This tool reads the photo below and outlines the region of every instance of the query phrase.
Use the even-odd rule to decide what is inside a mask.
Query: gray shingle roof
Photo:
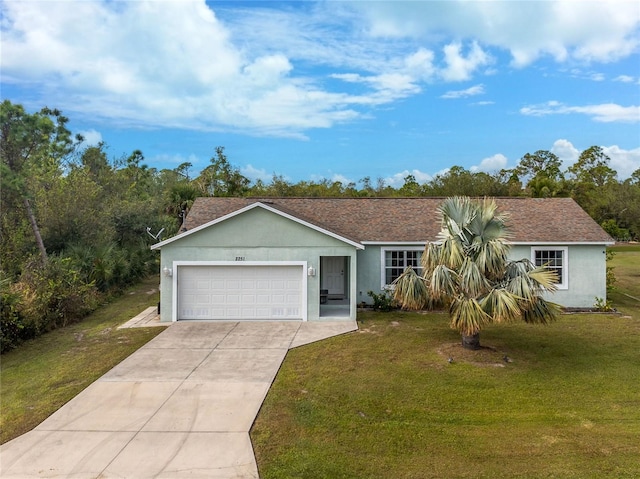
[[[441,227],[435,210],[444,198],[239,198],[206,197],[196,199],[185,221],[186,228],[190,230],[255,203],[260,202],[312,224],[357,242],[421,242],[434,240]],[[534,198],[512,197],[508,198],[496,198],[499,212],[509,214],[508,224],[513,242],[532,243],[612,243],[612,239],[572,198]]]

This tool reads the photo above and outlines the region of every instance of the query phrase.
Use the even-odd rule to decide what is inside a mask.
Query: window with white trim
[[[409,265],[419,274],[423,273],[420,261],[423,248],[414,248],[412,249],[382,249],[383,270],[382,272],[383,286],[389,285],[402,274]]]
[[[550,270],[555,271],[558,277],[557,289],[568,289],[568,247],[532,247],[531,254],[531,260],[535,266],[545,266]]]

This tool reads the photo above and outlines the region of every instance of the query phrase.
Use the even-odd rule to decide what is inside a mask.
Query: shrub
[[[376,293],[372,291],[368,291],[368,295],[373,299],[373,307],[374,311],[379,311],[388,312],[396,308],[396,304],[388,290],[384,290],[380,293]]]
[[[21,297],[17,306],[18,312],[23,319],[26,328],[36,334],[67,325],[82,318],[98,307],[98,293],[93,283],[85,283],[69,258],[60,258],[52,255],[45,267],[40,266],[36,260],[32,260],[27,266],[19,281],[14,288],[15,293]]]
[[[617,280],[615,276],[614,270],[613,266],[606,266],[606,287],[608,292],[610,292],[614,289],[614,285]],[[609,262],[614,258],[615,254],[614,250],[608,249],[606,251],[606,261]]]
[[[596,311],[605,312],[613,312],[616,310],[615,309],[612,304],[612,301],[601,298],[596,297],[595,300],[594,307]]]
[[[7,279],[0,280],[0,353],[6,352],[17,347],[22,340],[30,336],[34,336],[32,332],[28,331],[18,310],[18,305],[20,297],[16,292],[11,289],[10,281],[7,277]]]
[[[141,241],[122,248],[113,242],[97,246],[73,245],[67,249],[66,255],[70,257],[75,268],[79,273],[83,281],[87,283],[93,282],[98,290],[103,293],[111,293],[116,292],[132,284],[151,273],[157,272],[158,268],[157,256],[145,242]]]

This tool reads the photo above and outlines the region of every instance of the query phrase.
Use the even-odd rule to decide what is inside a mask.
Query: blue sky
[[[224,146],[230,162],[249,178],[269,181],[274,173],[292,181],[328,179],[354,183],[366,176],[400,187],[408,173],[423,182],[455,165],[488,172],[516,166],[523,154],[541,149],[554,151],[569,167],[581,151],[595,144],[603,147],[622,180],[640,166],[640,4],[636,1],[497,1],[207,2],[203,0],[163,1],[30,1],[1,1],[2,52],[0,56],[2,96],[35,112],[44,106],[61,109],[70,119],[69,128],[85,135],[89,143],[105,141],[110,157],[126,156],[136,149],[142,150],[149,166],[172,169],[186,161],[193,163],[192,175],[207,166],[216,146]]]

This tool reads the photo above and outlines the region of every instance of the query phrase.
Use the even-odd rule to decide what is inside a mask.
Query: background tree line
[[[183,218],[198,196],[254,196],[357,197],[380,196],[487,196],[572,197],[615,238],[623,240],[640,238],[640,169],[622,182],[601,147],[594,146],[582,152],[577,162],[563,172],[559,157],[545,150],[525,154],[516,167],[491,174],[471,171],[457,165],[421,185],[412,174],[397,188],[366,176],[354,184],[328,180],[291,182],[275,173],[270,182],[251,181],[229,162],[223,147],[215,147],[209,166],[194,175],[192,163],[184,163],[173,169],[156,169],[148,166],[141,151],[135,150],[128,156],[110,158],[105,143],[83,148],[81,137],[73,137],[67,127],[68,119],[59,111],[46,108],[31,114],[20,105],[5,101],[0,105],[1,194],[0,199],[0,314],[1,319],[0,344],[2,351],[10,350],[22,340],[79,319],[93,310],[103,301],[144,276],[158,271],[158,256],[149,249],[160,229],[164,239],[178,232]]]

